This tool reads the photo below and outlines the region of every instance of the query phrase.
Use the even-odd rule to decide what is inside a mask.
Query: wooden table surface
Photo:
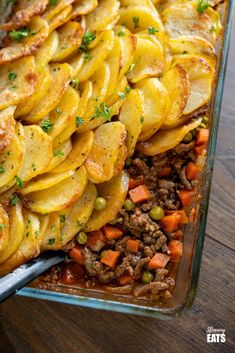
[[[96,310],[15,296],[0,306],[0,353],[126,353],[143,353],[162,352],[166,353],[211,352],[235,352],[234,327],[235,320],[233,299],[234,287],[234,263],[232,259],[234,247],[235,211],[235,85],[235,29],[234,27],[231,43],[222,110],[212,188],[206,236],[203,255],[199,286],[196,300],[190,313],[176,320],[165,321]],[[226,330],[226,343],[206,343],[206,332],[208,325],[217,328],[222,328]]]

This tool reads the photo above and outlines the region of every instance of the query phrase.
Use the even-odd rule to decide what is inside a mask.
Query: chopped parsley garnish
[[[126,86],[124,90],[124,92],[117,92],[118,96],[122,99],[125,99],[128,94],[129,94],[131,89],[130,86]]]
[[[16,90],[18,87],[14,85],[15,86],[10,86],[9,89],[12,90]]]
[[[16,194],[12,195],[12,196],[10,200],[10,204],[13,206],[17,206],[16,205],[20,200],[19,196]]]
[[[202,0],[198,0],[197,5],[197,11],[200,15],[201,14],[206,10],[207,10],[209,6],[209,2],[206,0],[207,1]]]
[[[17,78],[17,74],[13,72],[9,72],[8,75],[8,79],[9,81],[13,81]]]
[[[48,119],[44,120],[40,123],[42,124],[40,125],[43,130],[48,133],[49,132],[53,129],[53,125],[55,125]]]
[[[118,94],[118,95],[121,99],[125,99],[126,96],[125,93],[121,92],[116,93]]]
[[[131,87],[130,86],[126,86],[124,90],[125,95],[129,94],[131,90]]]
[[[55,109],[55,111],[58,115],[62,114],[62,109],[58,107],[58,108]]]
[[[5,172],[5,168],[2,166],[0,166],[0,174],[3,174]]]
[[[86,52],[88,48],[87,48],[90,43],[96,38],[96,34],[88,30],[89,31],[86,31],[82,38],[82,43],[80,47],[80,49],[81,51]]]
[[[23,181],[17,176],[15,177],[16,181],[17,187],[21,189],[23,186]]]
[[[64,223],[66,219],[66,215],[64,214],[60,214],[62,215],[59,215],[60,222],[63,223]]]
[[[64,153],[61,151],[59,150],[54,152],[54,156],[57,157],[57,156],[60,157],[64,156]]]
[[[85,63],[86,62],[87,62],[91,60],[92,59],[92,55],[90,53],[86,53],[84,56]]]
[[[148,27],[147,29],[149,34],[150,34],[154,35],[157,31],[158,32],[160,31],[153,27]]]
[[[11,38],[12,39],[19,42],[20,41],[25,38],[29,36],[30,34],[30,29],[28,28],[22,28],[18,30],[13,29],[9,34]]]
[[[11,4],[15,4],[16,2],[16,0],[6,0],[6,6],[9,6]]]
[[[2,230],[6,228],[6,225],[1,223],[0,224],[0,230]]]
[[[53,6],[57,5],[58,1],[59,0],[49,0],[49,4],[52,6]]]
[[[214,22],[210,29],[211,32],[213,32],[217,30],[217,26],[216,22]]]
[[[99,105],[101,106],[96,106],[95,109],[95,113],[93,117],[94,118],[102,117],[106,118],[106,121],[110,121],[111,119],[110,111],[108,107],[105,102],[103,102]]]
[[[121,30],[117,32],[117,34],[119,37],[124,36],[125,36],[125,32],[122,30]]]
[[[142,115],[140,119],[141,124],[143,124],[144,120],[144,117]]]
[[[134,28],[138,28],[139,26],[139,17],[135,16],[133,18]]]
[[[84,119],[78,116],[77,115],[75,120],[76,124],[76,128],[77,127],[83,124],[84,123]]]
[[[84,224],[78,220],[77,219],[77,223],[76,221],[78,227],[82,227]]]
[[[48,243],[46,244],[50,245],[53,245],[55,242],[55,238],[50,238],[49,240],[48,238]]]
[[[77,89],[79,84],[79,80],[77,79],[72,79],[70,83],[70,85],[73,87],[71,88]]]

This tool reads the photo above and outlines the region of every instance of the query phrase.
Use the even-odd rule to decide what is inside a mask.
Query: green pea
[[[105,199],[101,197],[98,197],[95,201],[94,207],[96,210],[101,211],[105,209],[107,205],[107,203]]]
[[[198,127],[201,128],[206,128],[207,127],[206,124],[202,123],[200,123]]]
[[[149,283],[153,281],[154,277],[154,276],[150,271],[147,271],[143,272],[142,276],[141,280],[142,278],[142,282],[147,283]]]
[[[79,232],[79,234],[77,236],[77,240],[79,244],[85,244],[87,241],[87,234],[84,232]]]
[[[101,259],[105,257],[107,253],[107,250],[103,250],[100,254],[100,257]]]
[[[189,132],[184,136],[183,141],[184,143],[188,143],[192,141],[193,139],[193,134],[190,132]]]
[[[150,211],[150,217],[154,220],[161,220],[164,216],[164,212],[163,208],[159,206],[157,206],[153,207]]]
[[[193,138],[196,138],[197,136],[197,128],[196,128],[192,130],[191,131],[191,132],[193,136]]]
[[[135,203],[130,200],[131,199],[126,199],[124,203],[124,206],[127,211],[132,211],[135,207]]]
[[[125,162],[125,166],[128,167],[132,165],[132,159],[131,158],[127,158]]]
[[[209,120],[209,118],[205,116],[204,116],[202,120],[202,123],[207,124]]]

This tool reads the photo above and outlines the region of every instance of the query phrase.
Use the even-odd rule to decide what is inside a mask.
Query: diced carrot
[[[195,180],[197,178],[199,170],[198,166],[194,163],[193,162],[189,162],[186,167],[185,173],[187,178],[187,179],[191,180]]]
[[[90,247],[91,246],[95,245],[95,244],[98,240],[104,242],[105,244],[105,238],[103,234],[102,230],[97,230],[87,233],[88,239],[87,238],[86,246]]]
[[[138,240],[130,239],[128,241],[127,239],[126,248],[127,250],[133,252],[138,252],[139,246],[139,242]]]
[[[106,251],[105,256],[99,261],[106,265],[113,268],[116,264],[120,255],[120,254],[121,253],[117,252],[111,250],[107,250],[107,253]]]
[[[159,268],[164,268],[170,259],[170,257],[164,254],[160,253],[156,253],[153,257],[149,262],[148,264],[148,268],[149,270],[153,270]]]
[[[124,274],[126,275],[122,275],[119,279],[120,284],[122,285],[126,285],[132,282],[133,280],[133,276],[132,276],[129,274]]]
[[[197,156],[200,155],[205,148],[205,144],[201,144],[203,145],[196,146],[194,147],[194,151]]]
[[[133,189],[137,187],[138,186],[142,185],[146,182],[145,181],[144,177],[141,177],[136,179],[130,178],[129,179],[129,189]]]
[[[186,214],[185,210],[181,209],[183,210],[176,210],[178,211],[172,210],[165,210],[165,214],[168,215],[169,215],[173,214],[178,213],[181,217],[180,223],[183,224],[187,224],[188,222],[188,218]]]
[[[103,229],[104,234],[107,239],[117,239],[121,237],[122,237],[123,233],[123,231],[117,227],[112,226],[107,224],[107,225],[104,226]]]
[[[177,230],[174,234],[174,238],[178,240],[182,240],[183,236],[183,232],[181,230]]]
[[[183,243],[180,241],[176,240],[172,240],[168,243],[168,247],[170,251],[170,260],[173,262],[179,262],[180,259],[182,255],[183,251]]]
[[[173,232],[177,230],[179,225],[181,221],[181,215],[178,213],[176,212],[171,215],[164,216],[160,221],[161,226],[165,232],[169,233]]]
[[[179,198],[183,206],[187,206],[191,204],[193,200],[194,194],[195,196],[195,191],[193,190],[180,190],[178,196],[179,194]]]
[[[78,245],[76,245],[69,253],[70,256],[73,260],[81,265],[85,264],[84,263],[84,261],[82,251],[82,247]]]
[[[164,166],[158,175],[161,177],[165,177],[168,176],[171,172],[171,167],[169,167],[166,166],[165,168]]]
[[[131,199],[134,203],[137,203],[145,201],[151,199],[153,196],[151,192],[149,190],[146,185],[141,185],[137,187],[129,191],[129,192]]]
[[[195,221],[196,217],[196,210],[197,209],[193,208],[192,209],[190,212],[189,221],[193,223]]]
[[[198,129],[196,141],[196,145],[200,145],[204,144],[204,145],[208,142],[209,136],[209,130],[207,129],[205,129],[201,128],[203,129]]]

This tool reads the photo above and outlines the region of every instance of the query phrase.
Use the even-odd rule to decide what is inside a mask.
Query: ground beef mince
[[[181,143],[170,151],[151,157],[146,157],[139,155],[134,155],[126,170],[132,182],[131,190],[137,186],[145,185],[153,196],[142,202],[133,203],[131,209],[123,206],[116,218],[109,226],[116,227],[121,235],[110,239],[103,236],[93,245],[78,245],[75,239],[66,246],[65,250],[69,251],[77,244],[82,250],[83,262],[75,268],[71,267],[72,260],[68,257],[67,263],[63,264],[62,268],[52,269],[51,274],[44,277],[44,281],[56,281],[59,277],[62,282],[65,271],[64,267],[68,266],[70,275],[73,270],[78,272],[73,276],[80,279],[77,283],[88,287],[103,284],[103,288],[111,293],[119,295],[127,295],[132,294],[138,297],[146,297],[151,300],[170,300],[175,283],[171,269],[173,264],[179,260],[173,249],[176,243],[178,248],[182,248],[183,224],[179,221],[176,228],[167,223],[170,215],[177,218],[182,210],[186,216],[180,196],[182,190],[191,192],[197,185],[197,181],[187,179],[187,162],[195,162],[197,156],[193,153],[195,142]],[[116,255],[115,266],[108,265],[104,258],[109,252]],[[163,213],[163,215],[152,214],[154,209]],[[129,201],[131,193],[126,196]]]

